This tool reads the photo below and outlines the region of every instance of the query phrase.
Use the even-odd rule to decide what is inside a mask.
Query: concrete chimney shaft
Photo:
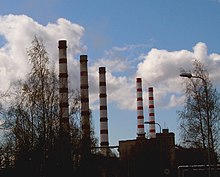
[[[66,44],[66,40],[60,40],[58,45],[59,51],[59,98],[60,116],[60,126],[62,131],[70,132],[69,131],[69,120],[68,95],[68,83],[67,58],[66,50],[67,46]]]
[[[102,148],[101,149],[104,155],[107,155],[109,149],[108,148],[109,144],[108,133],[108,125],[107,108],[107,102],[106,85],[106,75],[105,67],[99,67],[99,87],[100,109],[100,144]],[[107,148],[104,148],[105,146]]]
[[[88,87],[89,89],[88,82],[88,78],[87,61],[87,55],[80,55],[80,84],[81,102],[81,115],[82,133],[82,137],[84,145],[84,146],[88,146],[83,148],[86,148],[88,151],[90,148],[90,118],[89,101],[89,94]]]
[[[155,120],[154,105],[154,100],[153,91],[153,87],[149,87],[148,89],[149,99],[149,128],[150,138],[156,138],[155,125]]]
[[[142,79],[140,78],[136,78],[136,82],[137,96],[137,138],[145,138],[144,122],[143,106],[142,90]]]

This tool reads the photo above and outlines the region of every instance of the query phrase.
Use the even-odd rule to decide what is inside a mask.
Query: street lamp
[[[146,124],[157,124],[158,125],[160,129],[160,134],[161,132],[161,128],[160,124],[156,122],[151,122],[147,121],[143,123]]]
[[[207,119],[208,137],[208,161],[209,169],[208,167],[209,171],[209,177],[211,176],[210,158],[210,119],[208,107],[208,94],[207,83],[205,79],[199,76],[195,76],[190,73],[184,72],[185,73],[181,73],[180,76],[182,77],[186,77],[190,79],[191,78],[196,78],[201,79],[204,83],[205,92],[206,96],[206,109]]]

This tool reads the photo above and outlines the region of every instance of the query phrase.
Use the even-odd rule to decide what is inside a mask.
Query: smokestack
[[[63,134],[69,133],[69,120],[68,95],[68,83],[67,60],[66,47],[67,49],[66,40],[61,40],[60,39],[58,49],[59,47],[59,98],[60,116],[60,123],[61,133],[65,133]]]
[[[136,78],[136,82],[137,96],[137,138],[145,138],[144,123],[143,107],[142,89],[142,79],[140,78]]]
[[[149,97],[149,128],[150,138],[156,138],[155,127],[155,119],[154,106],[154,102],[153,91],[153,87],[149,87],[148,89]]]
[[[99,87],[100,109],[100,140],[101,150],[103,154],[103,155],[107,155],[109,150],[108,148],[109,144],[108,137],[108,125],[107,108],[107,102],[106,85],[106,77],[105,72],[106,74],[105,67],[99,67]]]
[[[64,171],[68,173],[68,172],[71,168],[71,161],[70,140],[70,135],[69,114],[68,93],[68,81],[67,60],[67,54],[66,50],[67,46],[66,44],[66,40],[61,40],[58,42],[59,54],[59,110],[60,132],[60,138],[59,147],[60,149],[58,154],[60,166],[60,170],[64,172]]]
[[[82,143],[83,153],[85,154],[89,154],[90,152],[90,145],[91,147],[90,140],[90,115],[89,104],[88,81],[87,60],[87,55],[80,55],[80,82],[81,100],[81,116],[82,134]]]

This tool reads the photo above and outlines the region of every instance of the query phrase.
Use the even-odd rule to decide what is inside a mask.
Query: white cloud
[[[158,105],[164,107],[171,107],[178,106],[183,100],[181,96],[177,95],[182,92],[181,78],[179,76],[182,67],[188,71],[192,70],[192,63],[194,59],[200,60],[205,66],[208,70],[211,76],[216,76],[211,78],[214,83],[219,80],[220,76],[218,69],[220,65],[219,59],[220,55],[216,54],[207,55],[207,47],[205,43],[199,42],[193,47],[193,51],[182,50],[178,51],[172,51],[153,49],[146,55],[144,61],[140,63],[137,68],[137,76],[143,77],[144,86],[146,87],[151,86],[155,87],[155,93]]]
[[[142,79],[144,106],[147,107],[148,99],[148,87],[153,85],[154,89],[155,104],[159,107],[172,108],[181,105],[184,101],[183,91],[182,84],[182,78],[179,77],[181,70],[184,69],[188,71],[192,70],[192,63],[195,58],[199,60],[204,63],[213,79],[214,84],[219,80],[219,76],[218,69],[220,65],[219,59],[220,55],[216,54],[207,55],[207,47],[205,43],[199,42],[193,48],[192,46],[192,51],[185,50],[173,51],[161,50],[154,48],[149,51],[146,55],[137,56],[137,58],[141,58],[136,66],[137,67],[135,71],[133,71],[137,73],[131,73],[128,76],[126,73],[129,67],[130,62],[128,59],[120,60],[115,59],[103,58],[96,63],[90,68],[94,68],[89,72],[96,72],[92,80],[93,84],[97,79],[96,85],[98,85],[98,66],[106,66],[107,74],[107,81],[108,103],[117,103],[118,108],[125,109],[136,109],[136,77],[141,77]],[[98,86],[92,88],[97,91],[92,93],[98,95]],[[118,51],[125,51],[125,48],[115,48]],[[119,75],[114,71],[122,71]],[[92,98],[97,101],[98,97],[97,96]],[[127,66],[127,68],[122,69],[122,66]],[[114,56],[114,53],[111,55]]]
[[[112,58],[103,58],[92,64],[89,71],[90,83],[91,103],[95,103],[97,109],[98,107],[98,66],[105,66],[107,71],[106,76],[108,100],[108,103],[115,103],[119,109],[129,109],[136,110],[136,77],[141,77],[142,79],[144,106],[147,107],[148,101],[148,87],[153,85],[154,91],[155,103],[157,107],[170,108],[182,105],[184,101],[184,97],[182,85],[182,79],[179,75],[182,69],[188,71],[192,70],[192,63],[195,58],[204,63],[208,70],[214,84],[216,84],[220,77],[218,70],[220,66],[219,54],[207,54],[207,47],[205,43],[200,42],[192,47],[192,51],[184,50],[174,51],[160,50],[153,47],[147,54],[138,56],[136,57],[141,59],[138,64],[136,62],[136,70],[132,73],[127,74],[130,66],[130,60],[126,58],[123,60]],[[125,51],[125,49],[121,50],[115,47],[119,51]],[[121,72],[114,72],[119,71]]]
[[[106,67],[106,81],[107,87],[106,85],[108,103],[115,103],[119,109],[135,109],[136,102],[134,101],[136,100],[135,95],[136,94],[135,89],[135,82],[128,77],[124,76],[114,76],[108,69],[108,65],[98,65],[97,63],[93,63],[95,64],[89,68],[89,85],[90,99],[91,107],[94,108],[98,108],[99,100],[99,89],[98,84],[99,86],[99,76],[98,69],[99,71],[99,66],[102,66]],[[109,62],[105,63],[108,64],[108,63]]]
[[[113,72],[127,72],[125,71],[129,68],[128,63],[129,62],[124,59],[116,58],[111,59],[101,58],[103,59],[99,59],[93,64],[93,68],[94,66],[98,72],[98,68],[103,66],[106,67],[107,67],[108,71]]]
[[[10,86],[10,81],[15,80],[19,78],[23,78],[28,71],[29,67],[27,61],[26,51],[28,47],[30,47],[32,41],[35,35],[43,40],[45,44],[48,53],[53,62],[58,63],[58,40],[63,39],[67,39],[68,51],[68,58],[71,58],[68,62],[72,65],[70,68],[70,76],[78,77],[78,70],[71,69],[75,66],[78,69],[78,62],[71,60],[75,55],[81,51],[85,50],[85,46],[82,46],[80,39],[83,35],[84,31],[83,27],[77,24],[72,23],[65,19],[61,18],[56,21],[56,23],[50,23],[44,26],[35,21],[31,18],[25,15],[7,15],[3,16],[0,16],[0,30],[1,40],[4,42],[0,49],[0,74],[1,72],[0,80],[1,84],[0,89],[3,90]],[[71,84],[76,83],[71,81]]]
[[[199,60],[203,63],[207,61],[204,60],[206,60],[208,56],[207,55],[207,47],[205,43],[200,42],[198,43],[197,43],[193,49],[194,49],[194,53],[193,54],[194,58],[198,59]]]
[[[133,78],[131,81],[131,79],[124,76],[116,77],[111,74],[112,73],[107,73],[107,77],[108,93],[108,97],[110,101],[110,102],[114,102],[117,103],[118,108],[121,109],[135,109],[136,107],[136,96],[135,79],[133,83]]]

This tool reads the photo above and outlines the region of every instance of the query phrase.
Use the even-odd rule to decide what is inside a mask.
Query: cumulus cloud
[[[94,66],[97,70],[100,66],[108,66],[108,70],[111,72],[127,72],[125,71],[129,68],[128,64],[128,60],[127,62],[125,59],[120,58],[116,58],[110,59],[110,60],[106,58],[101,58],[103,59],[99,59],[93,64],[93,68]]]
[[[119,61],[115,61],[115,65],[112,65],[114,62],[113,63],[108,60],[103,59],[101,63],[97,62],[93,63],[89,68],[89,88],[91,104],[91,108],[98,108],[99,101],[99,87],[98,89],[99,83],[99,75],[98,70],[99,72],[99,67],[106,67],[106,81],[107,87],[106,85],[108,103],[115,103],[119,109],[135,109],[136,102],[134,101],[136,100],[135,95],[135,82],[132,81],[134,80],[129,77],[131,76],[123,76],[123,71],[120,75],[114,73],[115,70],[111,68],[114,67],[120,67]],[[127,63],[123,63],[122,65],[126,64]],[[119,66],[117,66],[117,62],[118,64]]]
[[[181,69],[185,69],[188,71],[192,71],[192,64],[195,59],[200,60],[205,66],[208,70],[211,76],[216,76],[211,78],[214,84],[220,76],[218,72],[218,68],[220,67],[219,58],[220,54],[212,54],[208,55],[206,43],[199,42],[194,46],[192,51],[183,50],[177,51],[157,50],[159,49],[154,48],[149,51],[142,62],[138,64],[137,69],[137,76],[142,77],[146,87],[149,85],[155,87],[155,93],[158,100],[157,101],[160,106],[167,107],[172,107],[177,106],[183,102],[183,97],[177,95],[182,92],[181,83],[181,79],[179,76]]]
[[[218,86],[220,76],[218,70],[220,66],[220,55],[216,53],[208,55],[208,48],[206,44],[201,42],[199,42],[193,46],[191,51],[183,49],[184,50],[174,51],[161,50],[154,48],[150,49],[148,53],[137,56],[135,57],[139,58],[138,63],[136,63],[134,73],[125,74],[129,71],[129,67],[134,67],[130,65],[131,62],[128,58],[123,60],[118,59],[113,57],[112,60],[109,57],[103,58],[93,65],[93,72],[98,71],[98,66],[107,66],[107,80],[108,102],[117,104],[118,108],[123,109],[129,109],[136,110],[136,78],[141,77],[142,79],[144,106],[147,107],[148,97],[148,87],[152,86],[154,89],[155,104],[157,104],[157,107],[170,108],[176,107],[182,105],[184,101],[184,98],[182,86],[182,79],[179,75],[182,70],[191,71],[193,62],[196,59],[201,61],[209,71],[210,77],[214,85]],[[111,55],[109,56],[114,56],[114,50],[123,52],[127,50],[125,47],[121,48],[114,47],[111,51]],[[98,73],[94,75],[93,81],[98,80]],[[121,71],[119,74],[114,72],[118,70],[117,69]],[[96,93],[98,96],[98,89],[96,86]],[[96,101],[98,98],[96,96]]]
[[[58,40],[63,39],[67,39],[68,51],[68,57],[73,59],[68,61],[72,65],[71,68],[79,68],[77,63],[73,58],[76,54],[84,50],[85,50],[85,46],[82,45],[80,40],[84,33],[84,28],[67,20],[62,18],[58,19],[55,23],[50,23],[44,26],[35,21],[31,18],[25,15],[6,15],[4,16],[0,16],[0,38],[2,42],[3,40],[0,50],[0,74],[1,72],[0,80],[1,84],[0,89],[3,90],[9,87],[10,82],[24,77],[29,70],[29,66],[27,60],[26,52],[31,43],[35,36],[42,39],[45,44],[47,52],[48,52],[52,62],[57,63],[58,61]],[[70,69],[70,75],[73,77],[78,78],[78,70]]]

